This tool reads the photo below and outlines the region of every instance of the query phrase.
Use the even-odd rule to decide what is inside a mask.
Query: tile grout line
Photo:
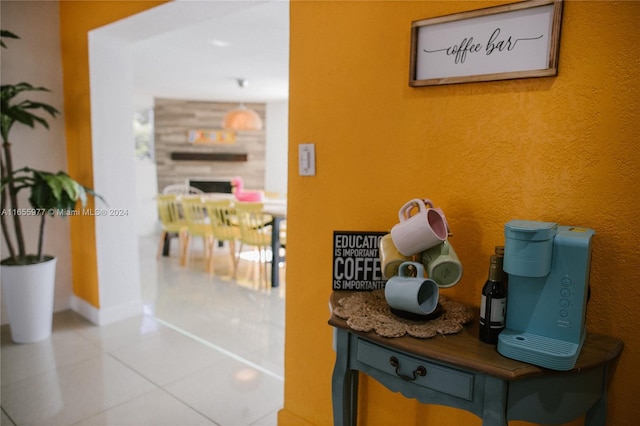
[[[275,373],[236,354],[210,342],[174,325],[155,316],[150,314],[144,314],[150,317],[159,323],[197,342],[228,356],[235,360],[240,362],[265,374],[278,380],[284,381],[283,377]]]

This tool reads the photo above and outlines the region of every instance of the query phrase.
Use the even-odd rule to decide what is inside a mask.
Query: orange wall
[[[93,187],[93,180],[90,112],[90,93],[88,59],[88,32],[99,27],[161,4],[166,1],[128,1],[124,2],[102,1],[59,1],[62,60],[64,77],[65,119],[67,150],[67,157],[69,173],[85,185]],[[75,295],[96,307],[100,307],[96,257],[95,222],[92,216],[72,217],[71,228],[73,291]]]
[[[451,239],[466,269],[462,282],[442,292],[460,301],[479,306],[480,290],[486,278],[488,259],[495,245],[503,243],[503,224],[513,218],[548,221],[595,228],[588,323],[589,332],[615,335],[626,342],[609,394],[609,425],[628,425],[637,414],[637,392],[640,375],[640,321],[639,214],[640,182],[639,57],[629,43],[640,38],[640,2],[567,1],[564,6],[558,77],[415,88],[408,87],[410,21],[499,4],[495,2],[425,1],[294,1],[291,5],[290,111],[290,145],[285,382],[285,407],[280,414],[281,425],[332,425],[330,387],[334,357],[327,301],[331,291],[333,230],[387,230],[395,224],[397,209],[411,197],[429,197],[446,212],[454,235]],[[477,417],[449,408],[420,406],[366,378],[361,380],[361,418],[367,425],[480,425]],[[316,143],[317,176],[298,177],[297,144]]]

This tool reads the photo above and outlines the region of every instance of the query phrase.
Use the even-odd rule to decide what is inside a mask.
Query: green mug
[[[433,280],[442,288],[450,287],[458,283],[462,276],[463,272],[463,267],[455,251],[447,239],[446,240],[440,244],[427,250],[422,253],[422,263],[424,266],[428,277]]]

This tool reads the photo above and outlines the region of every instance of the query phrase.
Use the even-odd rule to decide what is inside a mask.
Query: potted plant
[[[0,134],[2,139],[1,176],[0,224],[9,256],[0,261],[2,281],[2,295],[8,315],[12,338],[17,343],[27,343],[47,339],[51,333],[56,260],[54,256],[44,254],[45,222],[52,216],[63,216],[74,211],[78,200],[85,207],[88,194],[97,196],[92,190],[82,185],[63,172],[52,173],[27,167],[14,168],[9,135],[14,124],[21,124],[34,128],[38,124],[48,129],[49,125],[46,119],[36,113],[46,113],[53,119],[60,112],[52,106],[41,102],[16,99],[26,92],[48,92],[48,89],[22,82],[17,84],[1,84]],[[22,216],[38,216],[39,228],[36,253],[27,252],[22,223]],[[30,208],[20,208],[18,204],[18,193],[27,189]],[[0,45],[5,48],[4,38],[19,39],[17,35],[5,30],[0,30]]]

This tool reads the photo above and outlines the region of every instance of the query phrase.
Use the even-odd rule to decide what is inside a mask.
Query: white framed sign
[[[471,82],[550,76],[557,75],[560,32],[562,13],[562,0],[531,0],[416,21],[412,22],[410,74],[409,84],[413,87]]]

